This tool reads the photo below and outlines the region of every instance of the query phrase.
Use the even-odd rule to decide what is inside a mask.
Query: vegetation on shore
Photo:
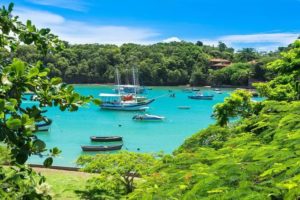
[[[66,44],[66,48],[62,51],[44,56],[38,53],[33,46],[20,46],[16,52],[16,57],[21,59],[30,63],[34,63],[39,60],[43,61],[44,65],[51,69],[51,76],[58,76],[62,78],[64,82],[71,83],[111,83],[115,82],[115,68],[118,67],[122,78],[122,83],[130,83],[131,69],[133,67],[137,68],[139,72],[140,83],[143,85],[170,85],[172,86],[189,84],[198,86],[209,85],[225,85],[248,86],[249,80],[262,81],[268,80],[272,77],[272,73],[267,73],[265,67],[266,63],[278,58],[280,51],[286,51],[285,47],[275,52],[256,52],[254,49],[248,48],[236,51],[228,47],[221,41],[217,47],[204,45],[199,42],[195,44],[183,41],[183,42],[160,43],[151,45],[125,44],[119,47],[115,45],[103,45],[95,44],[73,45]],[[211,58],[220,58],[227,59],[234,64],[227,67],[213,69],[210,62]]]

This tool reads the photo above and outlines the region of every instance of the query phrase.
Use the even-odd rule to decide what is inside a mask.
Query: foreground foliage
[[[267,83],[261,83],[255,84],[260,94],[272,100],[284,101],[287,100],[287,101],[300,100],[300,72],[299,68],[300,62],[300,40],[296,40],[293,44],[289,45],[291,49],[289,51],[281,53],[281,58],[274,61],[268,64],[267,67],[270,71],[274,72],[277,76],[274,79]]]
[[[247,118],[231,127],[224,128],[217,126],[212,126],[195,135],[186,141],[173,156],[166,157],[159,166],[158,164],[156,173],[148,177],[145,182],[138,186],[131,196],[132,199],[239,199],[245,198],[250,199],[296,199],[300,197],[300,172],[299,168],[300,158],[300,102],[294,102],[292,103],[267,101],[263,103],[263,108],[259,115]]]
[[[0,169],[0,195],[1,199],[47,199],[51,198],[45,189],[45,178],[35,173],[24,164],[31,155],[38,155],[47,157],[44,162],[45,167],[51,166],[53,161],[53,157],[57,156],[60,152],[59,148],[47,149],[45,143],[33,134],[37,130],[36,123],[45,120],[43,108],[47,106],[49,107],[56,106],[63,110],[75,111],[82,105],[86,104],[92,97],[82,97],[74,91],[73,87],[63,84],[61,78],[56,77],[50,78],[49,75],[50,70],[43,65],[42,62],[28,63],[14,57],[14,52],[21,43],[33,46],[42,55],[46,55],[62,49],[63,44],[55,35],[51,34],[49,29],[38,29],[28,21],[24,24],[12,13],[13,7],[13,3],[8,6],[0,9],[0,113],[0,142],[4,144],[9,152],[5,159],[3,164],[10,164],[12,167],[4,168],[1,164]],[[29,91],[35,93],[39,102],[39,106],[29,106],[23,104],[24,94]]]
[[[129,194],[135,189],[136,185],[135,180],[151,173],[152,166],[157,162],[152,154],[147,154],[128,152],[121,152],[116,154],[98,154],[95,156],[82,156],[77,160],[77,164],[84,167],[82,171],[93,173],[99,173],[99,176],[92,179],[87,182],[87,186],[85,191],[78,191],[82,198],[89,199],[119,199],[123,195]]]

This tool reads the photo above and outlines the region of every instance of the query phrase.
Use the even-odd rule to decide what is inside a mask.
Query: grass
[[[75,192],[77,190],[81,190],[85,188],[85,184],[87,179],[91,178],[94,175],[87,173],[70,171],[60,170],[51,169],[39,168],[35,168],[36,171],[39,172],[46,177],[46,181],[51,187],[51,193],[54,200],[57,199],[64,200],[73,199],[71,200],[78,199],[79,199]]]

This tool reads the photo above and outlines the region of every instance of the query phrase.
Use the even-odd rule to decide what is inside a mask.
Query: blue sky
[[[218,41],[223,41],[228,45],[236,48],[249,47],[253,47],[261,51],[275,49],[279,46],[285,46],[297,38],[300,33],[300,0],[88,0],[15,0],[15,15],[19,15],[22,20],[30,19],[39,27],[47,27],[51,28],[53,32],[71,43],[104,43],[121,44],[130,42],[142,44],[149,44],[160,42],[178,41],[182,40],[194,42],[200,40],[207,44],[216,45]],[[3,1],[6,6],[9,1],[5,0]]]

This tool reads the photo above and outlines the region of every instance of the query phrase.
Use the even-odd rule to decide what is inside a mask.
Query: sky
[[[85,43],[115,44],[120,45],[126,43],[150,44],[161,42],[181,41],[182,40],[192,42],[201,41],[205,44],[212,45],[217,45],[220,40],[228,45],[238,49],[246,47],[250,47],[255,48],[259,51],[268,51],[277,49],[280,46],[286,46],[297,38],[300,34],[300,0],[14,0],[15,6],[14,15],[18,15],[23,22],[29,19],[39,28],[51,28],[52,32],[72,44]],[[5,0],[1,0],[0,4],[8,5],[9,1]]]

